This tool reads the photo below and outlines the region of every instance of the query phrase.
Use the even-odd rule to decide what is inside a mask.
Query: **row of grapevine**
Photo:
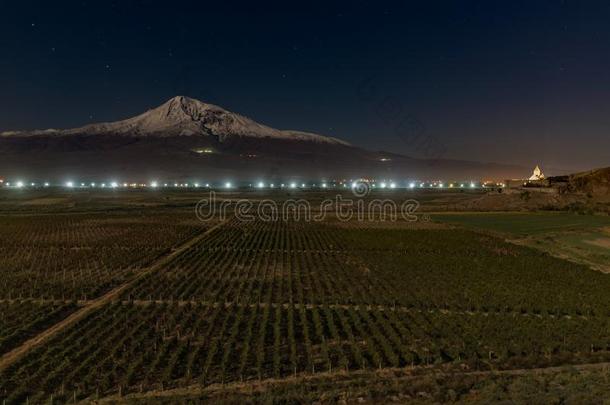
[[[0,217],[0,299],[75,299],[82,300],[91,299],[122,283],[142,268],[147,266],[156,258],[167,253],[172,247],[191,238],[202,230],[202,225],[192,220],[193,215],[164,213],[157,215],[150,216],[85,214],[47,216],[43,215]]]
[[[76,309],[76,305],[68,303],[64,304],[50,304],[27,301],[12,301],[10,302],[0,302],[0,355],[5,353],[16,347],[24,341],[64,318]]]
[[[398,312],[348,308],[332,308],[326,305],[233,305],[226,307],[197,304],[158,304],[140,305],[116,303],[107,306],[54,339],[50,344],[36,350],[0,376],[0,397],[11,403],[28,399],[39,401],[73,397],[83,398],[112,393],[166,388],[197,383],[205,385],[252,379],[273,378],[338,370],[356,370],[444,363],[459,363],[474,368],[521,366],[610,359],[610,320],[603,321],[578,318],[543,318],[489,314],[402,313]]]
[[[273,302],[282,303],[397,305],[410,308],[492,312],[511,312],[565,316],[610,316],[610,296],[604,292],[610,288],[610,280],[603,275],[545,255],[530,249],[511,245],[498,239],[458,230],[344,229],[316,223],[266,222],[247,222],[243,224],[234,221],[229,225],[219,228],[198,244],[177,257],[162,271],[152,274],[124,295],[125,299],[152,300],[193,300],[209,302],[239,302],[258,303],[266,292],[271,291]],[[245,288],[253,294],[241,293]],[[555,293],[559,288],[563,293],[559,296]]]

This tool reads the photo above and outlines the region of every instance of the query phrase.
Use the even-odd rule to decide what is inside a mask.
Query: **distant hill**
[[[568,190],[572,192],[588,193],[594,196],[610,196],[610,167],[606,167],[585,172],[578,173],[567,176]]]
[[[450,180],[522,178],[530,169],[517,166],[444,159],[417,159],[393,153],[367,151],[336,138],[300,131],[275,129],[219,107],[186,97],[178,96],[155,108],[135,117],[116,122],[93,124],[79,128],[63,130],[12,131],[0,133],[0,175],[9,178],[17,176],[32,179],[86,178],[91,180],[112,178],[147,181],[153,178],[222,180],[226,179],[241,180],[302,178],[306,179],[367,177],[429,180],[442,178]]]

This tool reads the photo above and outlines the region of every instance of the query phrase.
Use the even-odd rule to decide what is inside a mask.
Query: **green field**
[[[610,217],[599,215],[579,215],[571,213],[556,212],[542,213],[535,213],[471,213],[435,214],[431,217],[436,221],[450,224],[469,229],[495,233],[519,244],[530,246],[576,263],[583,264],[600,271],[610,272]]]
[[[433,214],[432,218],[437,221],[460,225],[470,228],[501,232],[517,236],[523,236],[561,231],[576,230],[588,230],[602,227],[610,226],[610,216],[579,215],[571,213],[556,212],[516,213],[474,213],[437,214]]]

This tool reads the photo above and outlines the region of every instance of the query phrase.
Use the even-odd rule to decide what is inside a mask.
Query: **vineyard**
[[[144,215],[73,215],[0,217],[0,299],[21,299],[30,298],[54,300],[84,300],[93,298],[118,285],[175,245],[191,237],[203,227],[188,214],[179,215],[148,213]]]
[[[47,328],[73,311],[77,307],[73,304],[69,303],[64,304],[42,303],[30,301],[19,302],[17,301],[12,302],[0,301],[0,355],[4,354],[20,344],[28,338],[33,336]]]
[[[51,321],[67,315],[75,304],[62,303],[70,297],[85,307],[94,296],[132,279],[116,298],[77,321],[0,372],[0,399],[10,403],[66,402],[195,385],[201,386],[328,373],[445,365],[460,370],[495,370],[610,361],[610,279],[607,275],[472,231],[439,228],[391,229],[334,226],[329,223],[238,221],[233,219],[211,230],[178,252],[159,268],[136,277],[141,269],[202,231],[186,219],[168,214],[148,221],[118,217],[112,220],[89,217],[39,220],[40,231],[29,230],[26,218],[6,220],[13,236],[2,235],[4,298],[23,296],[29,300],[5,305],[0,313],[0,348],[6,352],[32,334]],[[32,255],[17,251],[29,245]],[[107,255],[91,256],[95,250],[105,251]]]
[[[124,393],[194,384],[207,384],[298,375],[305,373],[358,370],[458,362],[476,369],[495,366],[516,367],[560,364],[564,362],[610,360],[608,343],[609,319],[559,318],[498,314],[402,311],[348,307],[285,305],[253,305],[155,304],[115,303],[87,318],[43,348],[34,351],[7,372],[0,384],[0,389],[7,393],[9,402],[21,402],[29,395],[37,402],[54,395],[57,400],[87,397],[120,390]]]
[[[206,302],[335,304],[403,306],[408,308],[563,315],[593,315],[610,316],[610,296],[604,292],[610,288],[610,280],[607,276],[567,262],[549,257],[531,249],[508,244],[498,239],[462,230],[394,229],[343,229],[315,223],[251,222],[230,224],[216,230],[207,238],[175,259],[164,271],[150,275],[124,294],[125,300],[193,300]]]

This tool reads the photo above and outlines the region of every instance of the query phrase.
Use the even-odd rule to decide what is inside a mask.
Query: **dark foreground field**
[[[8,403],[59,403],[85,401],[168,403],[208,400],[234,402],[441,401],[599,402],[608,395],[610,340],[610,276],[537,249],[512,243],[475,221],[417,213],[417,222],[341,221],[331,213],[322,221],[286,220],[240,220],[231,215],[202,222],[195,214],[195,203],[202,196],[195,193],[4,194],[0,206],[0,401]],[[479,198],[477,194],[434,195],[426,193],[408,195],[421,201],[421,211],[435,211],[448,199]],[[604,226],[604,217],[572,217],[579,229],[594,230]],[[221,198],[247,197],[256,203],[264,196],[225,194]],[[317,203],[324,196],[313,194],[296,196]],[[277,201],[292,197],[284,192],[270,196]],[[565,216],[556,216],[558,228],[567,223]],[[543,227],[555,218],[544,218]]]

